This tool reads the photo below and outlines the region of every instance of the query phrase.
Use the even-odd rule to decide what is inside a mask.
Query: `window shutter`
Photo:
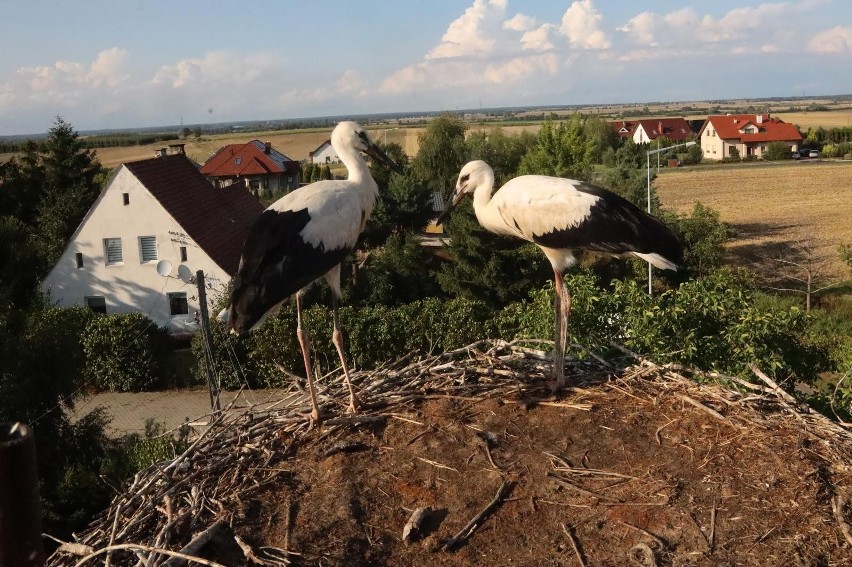
[[[158,257],[157,241],[155,236],[142,236],[140,239],[141,261],[144,262],[156,261]]]
[[[121,263],[123,262],[122,245],[120,238],[104,238],[104,243],[106,258],[106,264],[111,265]]]

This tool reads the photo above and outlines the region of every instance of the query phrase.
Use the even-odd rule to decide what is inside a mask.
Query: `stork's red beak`
[[[451,212],[458,204],[464,197],[464,193],[458,190],[454,195],[449,205],[445,206],[444,211],[441,213],[436,221],[436,225],[442,224],[445,219],[448,218]]]

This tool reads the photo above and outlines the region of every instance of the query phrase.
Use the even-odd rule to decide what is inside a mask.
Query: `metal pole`
[[[206,291],[204,281],[204,274],[202,270],[196,271],[196,281],[198,290],[200,313],[201,311],[201,325],[205,347],[207,374],[208,383],[210,394],[211,410],[215,413],[221,410],[213,357],[213,344],[206,298]]]
[[[650,156],[651,152],[649,150],[646,155],[647,155],[647,211],[650,215],[651,211],[651,187],[650,164]],[[648,294],[651,295],[652,293],[652,266],[650,262],[648,262]]]
[[[32,428],[23,423],[1,423],[0,428],[0,567],[35,567],[44,565],[38,478],[37,479],[35,438]]]

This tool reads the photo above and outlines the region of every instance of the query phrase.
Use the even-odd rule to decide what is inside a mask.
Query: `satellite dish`
[[[192,283],[194,279],[192,271],[186,264],[182,264],[178,266],[178,278],[185,283]]]
[[[170,275],[172,270],[172,264],[167,260],[162,260],[157,263],[156,267],[157,273],[161,276],[166,277]]]

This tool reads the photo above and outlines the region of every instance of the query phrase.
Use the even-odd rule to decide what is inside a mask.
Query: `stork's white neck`
[[[367,181],[369,185],[375,186],[375,185],[366,162],[360,153],[350,146],[342,148],[335,148],[341,161],[347,169],[349,181],[358,182]]]
[[[480,172],[481,179],[479,179],[473,194],[473,206],[476,217],[480,224],[489,231],[501,234],[513,234],[511,227],[507,227],[496,207],[491,206],[494,183],[494,171],[490,169]]]

